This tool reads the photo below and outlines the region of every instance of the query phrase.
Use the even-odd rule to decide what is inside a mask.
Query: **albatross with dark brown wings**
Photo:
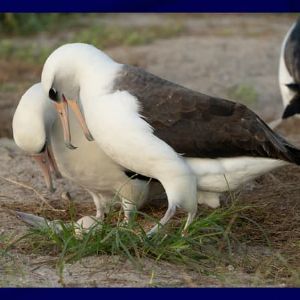
[[[253,112],[243,105],[226,100],[208,96],[186,88],[153,75],[139,68],[117,63],[100,50],[90,45],[77,43],[61,46],[48,57],[42,72],[42,85],[53,101],[62,105],[72,105],[87,123],[83,128],[88,138],[92,136],[105,153],[122,166],[139,174],[159,180],[166,191],[169,205],[166,213],[160,222],[163,226],[173,216],[177,207],[181,207],[189,213],[185,228],[192,222],[197,210],[197,190],[209,191],[212,186],[218,191],[224,190],[224,174],[230,178],[229,182],[234,188],[246,181],[286,163],[300,163],[300,151],[274,132]],[[149,233],[157,231],[156,225]],[[201,181],[206,174],[206,182]],[[66,140],[67,145],[72,141]]]

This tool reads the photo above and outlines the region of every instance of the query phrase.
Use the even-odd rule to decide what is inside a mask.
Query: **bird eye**
[[[52,87],[49,91],[49,98],[54,101],[58,101],[58,95],[57,91],[53,88]]]

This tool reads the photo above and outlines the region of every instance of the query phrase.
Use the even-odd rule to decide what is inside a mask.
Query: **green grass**
[[[58,231],[51,226],[39,229],[31,229],[29,233],[9,245],[8,248],[17,247],[20,243],[30,249],[30,253],[40,253],[57,256],[57,265],[60,270],[66,262],[74,262],[84,257],[94,255],[118,255],[128,259],[137,267],[142,266],[142,258],[150,258],[157,261],[164,260],[173,263],[186,265],[199,271],[204,271],[208,265],[215,264],[220,257],[220,252],[219,248],[222,248],[222,255],[224,255],[224,248],[230,255],[232,238],[231,233],[231,228],[234,222],[239,219],[239,214],[249,207],[237,207],[233,206],[226,209],[217,209],[207,215],[203,215],[193,222],[189,228],[188,235],[182,237],[182,229],[184,225],[184,219],[180,222],[173,222],[168,226],[161,228],[157,234],[150,238],[146,234],[143,228],[139,223],[142,219],[153,224],[155,220],[147,215],[142,213],[137,212],[138,222],[135,217],[129,225],[124,225],[120,220],[120,212],[113,212],[108,215],[104,223],[97,223],[88,232],[83,232],[79,239],[75,234],[76,226],[74,222],[67,224],[61,222],[62,230]]]
[[[69,21],[63,21],[64,29],[69,28],[68,36],[55,34],[57,24],[61,23],[61,14],[45,14],[43,18],[38,17],[33,14],[30,16],[26,14],[17,15],[13,14],[2,14],[0,17],[0,32],[13,32],[16,36],[25,34],[21,31],[27,29],[22,26],[26,18],[35,20],[37,17],[40,23],[45,19],[45,25],[37,25],[39,31],[29,30],[30,33],[42,31],[47,31],[47,35],[51,39],[47,45],[43,45],[33,39],[32,43],[24,43],[15,39],[14,36],[7,35],[0,40],[0,58],[18,60],[25,62],[42,64],[53,50],[65,43],[79,42],[92,44],[101,49],[105,49],[110,47],[123,46],[133,46],[149,44],[158,39],[164,39],[179,35],[183,33],[185,29],[181,23],[175,22],[171,22],[167,24],[161,25],[141,26],[137,27],[131,26],[122,26],[107,25],[102,22],[98,22],[98,24],[89,26],[85,24],[78,28],[79,20],[78,16],[68,17]]]
[[[163,39],[168,38],[179,35],[184,31],[184,26],[180,23],[172,23],[174,22],[163,25],[157,25],[138,27],[127,26],[125,27],[114,26],[110,26],[103,24],[98,24],[80,31],[74,35],[73,40],[86,43],[90,43],[100,48],[105,49],[105,48],[123,45],[128,46],[132,46],[148,44],[159,38]]]
[[[227,284],[238,284],[238,280],[233,273],[228,278],[228,266],[244,274],[249,274],[249,284],[263,285],[287,283],[289,285],[299,284],[299,275],[296,264],[294,267],[289,260],[284,249],[277,249],[268,238],[267,233],[262,226],[249,217],[256,206],[238,206],[236,196],[233,194],[228,196],[235,199],[228,207],[211,210],[202,208],[196,219],[190,226],[187,235],[181,236],[185,220],[182,214],[175,218],[151,238],[147,236],[144,230],[145,226],[153,225],[158,221],[145,213],[137,212],[129,225],[122,224],[122,211],[111,211],[106,218],[104,223],[97,223],[87,231],[83,231],[81,236],[76,235],[74,230],[78,228],[73,220],[78,219],[78,215],[72,204],[68,211],[69,216],[63,219],[72,220],[68,223],[58,221],[62,229],[58,230],[50,224],[40,229],[30,229],[28,233],[16,239],[6,237],[0,255],[8,257],[12,250],[25,254],[32,254],[52,257],[44,261],[55,265],[63,283],[64,266],[68,263],[73,263],[87,256],[99,256],[103,255],[116,256],[121,260],[128,259],[138,269],[142,269],[147,258],[156,261],[166,261],[173,264],[180,265],[206,276],[212,276]],[[261,234],[251,239],[251,231],[256,231]],[[245,285],[245,278],[239,282]],[[263,251],[254,249],[262,247]],[[295,245],[295,249],[300,246]]]
[[[7,35],[17,35],[26,36],[31,35],[47,30],[52,30],[56,28],[58,23],[64,25],[70,18],[74,20],[74,14],[52,13],[2,13],[0,16],[0,33]]]
[[[0,41],[0,59],[16,59],[23,62],[32,63],[37,63],[42,64],[50,54],[57,46],[51,47],[44,47],[36,43],[32,43],[29,45],[24,45],[21,47],[12,40],[8,39],[4,39]]]
[[[3,234],[5,233],[0,233],[0,256],[8,255],[7,254],[7,252],[5,248],[5,244],[7,243],[7,239],[5,235]]]
[[[229,88],[227,93],[229,98],[233,100],[244,104],[248,106],[255,106],[258,102],[258,94],[254,87],[251,86],[246,84],[238,84],[240,85],[231,86],[233,87]]]

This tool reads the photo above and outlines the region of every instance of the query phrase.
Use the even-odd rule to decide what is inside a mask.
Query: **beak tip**
[[[57,179],[62,179],[63,177],[61,174],[61,173],[56,172],[55,175]]]
[[[94,139],[90,134],[88,137],[87,135],[87,140],[90,141],[94,141]]]
[[[68,149],[73,150],[77,149],[77,147],[73,146],[70,142],[66,142],[65,144]]]

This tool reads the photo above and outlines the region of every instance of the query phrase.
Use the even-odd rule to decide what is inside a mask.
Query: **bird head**
[[[24,94],[21,99],[14,114],[12,126],[14,140],[18,147],[29,154],[38,164],[42,170],[47,187],[52,193],[54,190],[51,173],[51,169],[55,164],[49,154],[49,138],[48,136],[52,125],[56,118],[56,113],[48,98],[44,93],[40,83],[38,83],[29,88]]]

